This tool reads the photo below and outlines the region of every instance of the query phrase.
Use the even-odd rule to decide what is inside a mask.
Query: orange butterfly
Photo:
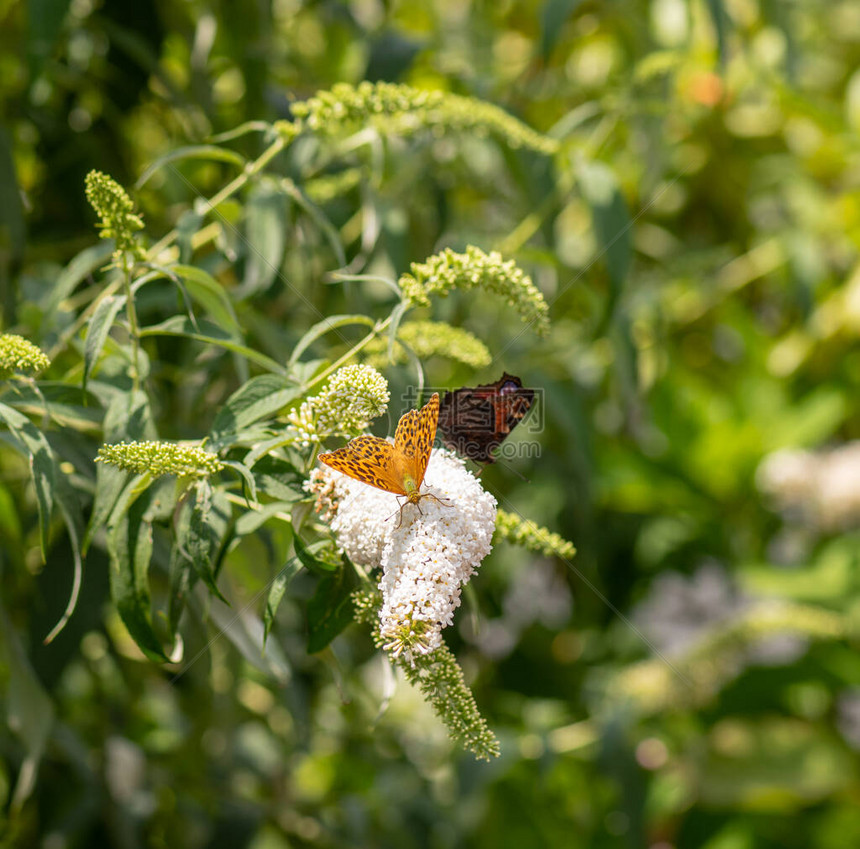
[[[318,455],[321,462],[359,481],[406,498],[408,503],[415,504],[421,513],[419,501],[427,496],[443,503],[432,494],[419,492],[425,473],[436,433],[439,411],[439,394],[434,393],[426,405],[419,410],[411,410],[402,416],[397,427],[393,444],[377,436],[367,435],[355,438],[345,446],[333,452]]]

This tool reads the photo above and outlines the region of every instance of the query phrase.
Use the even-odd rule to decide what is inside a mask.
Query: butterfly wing
[[[394,447],[404,457],[408,474],[414,479],[416,487],[421,487],[435,437],[439,415],[439,393],[434,393],[426,405],[419,410],[412,410],[402,416],[395,433]]]
[[[368,435],[358,437],[350,441],[347,445],[332,452],[319,455],[318,459],[323,463],[355,479],[380,489],[400,495],[406,494],[401,476],[398,476],[397,450],[390,442],[375,436]]]
[[[502,377],[494,383],[472,387],[466,387],[447,393],[441,404],[439,422],[445,444],[479,463],[489,463],[496,462],[492,452],[507,436],[529,411],[534,399],[534,391],[524,387],[518,377],[504,373]]]
[[[439,417],[439,428],[442,433],[444,445],[478,462],[491,462],[490,448],[497,443],[495,436],[495,416],[492,404],[489,399],[478,394],[473,389],[466,387],[446,394],[441,403]]]

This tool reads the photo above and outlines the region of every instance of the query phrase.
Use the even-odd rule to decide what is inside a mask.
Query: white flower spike
[[[442,645],[441,630],[452,623],[454,612],[460,603],[461,590],[491,549],[496,517],[496,500],[466,468],[464,462],[447,450],[433,448],[422,488],[445,503],[427,498],[422,504],[422,514],[407,504],[400,527],[395,520],[400,507],[397,497],[326,467],[314,471],[309,488],[318,495],[317,510],[330,520],[340,548],[356,563],[368,568],[383,568],[379,586],[383,596],[379,625],[386,649],[395,656],[430,653]]]

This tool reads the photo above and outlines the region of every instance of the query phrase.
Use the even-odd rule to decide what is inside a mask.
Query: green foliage
[[[0,364],[0,709],[8,729],[0,760],[0,843],[7,845],[213,846],[676,846],[840,849],[860,841],[855,756],[860,743],[857,649],[857,486],[860,217],[854,189],[860,119],[858,24],[854,3],[663,2],[496,4],[100,4],[44,1],[0,8]],[[419,392],[492,382],[506,369],[542,396],[479,480],[499,501],[494,549],[472,581],[439,653],[408,658],[375,645],[378,576],[334,550],[330,526],[305,490],[318,453],[365,429],[389,435]]]

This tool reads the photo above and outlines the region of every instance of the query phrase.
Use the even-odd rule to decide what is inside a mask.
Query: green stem
[[[140,337],[133,292],[131,286],[131,269],[128,263],[128,256],[123,252],[123,286],[126,297],[126,312],[129,324],[132,346],[132,368],[133,390],[137,392],[140,382],[140,367],[139,363]]]
[[[391,321],[390,316],[383,321],[375,326],[372,330],[347,352],[343,355],[330,366],[303,386],[302,392],[305,392],[315,385],[319,383],[351,359],[359,352],[372,340],[378,336],[387,328]]]
[[[288,140],[280,135],[257,159],[247,165],[241,173],[206,202],[208,209],[213,209],[237,192],[254,176],[258,173],[276,156],[285,148]],[[160,253],[174,242],[178,234],[178,230],[174,229],[169,232],[150,248],[148,255],[150,259],[155,259]]]

